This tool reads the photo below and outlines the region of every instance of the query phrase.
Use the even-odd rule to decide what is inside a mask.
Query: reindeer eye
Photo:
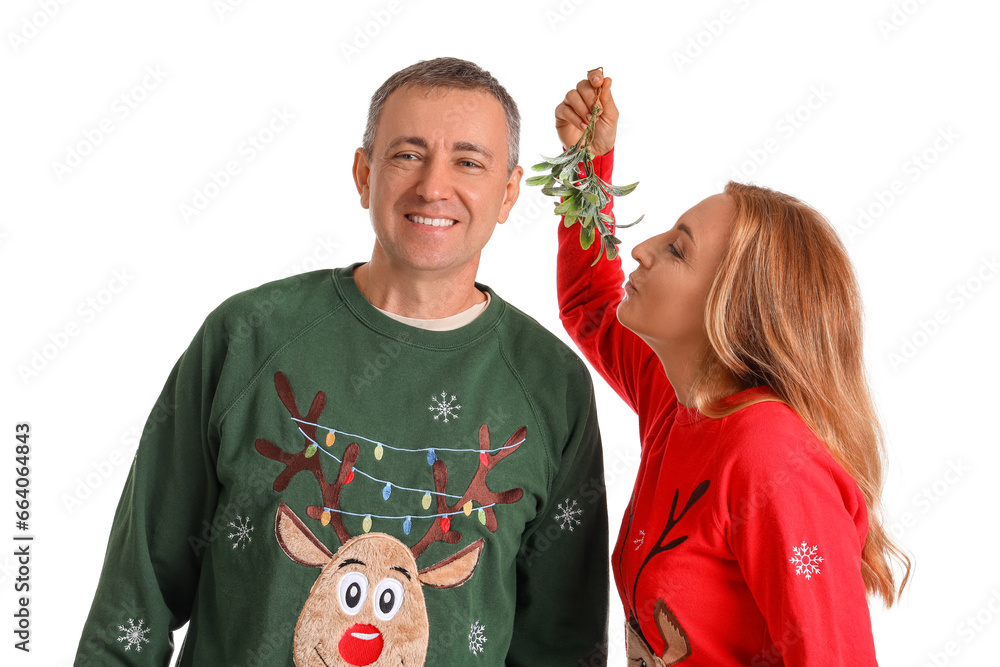
[[[354,615],[358,613],[366,599],[368,587],[368,581],[366,577],[359,572],[348,572],[341,579],[338,585],[338,594],[340,604],[344,612],[350,615]]]
[[[384,621],[390,620],[396,615],[402,604],[404,596],[404,592],[402,584],[397,580],[393,578],[386,578],[378,584],[375,590],[374,609],[376,617]]]

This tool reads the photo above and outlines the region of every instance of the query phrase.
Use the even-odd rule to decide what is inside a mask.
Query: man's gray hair
[[[405,86],[418,86],[433,89],[439,87],[472,90],[482,90],[490,94],[501,104],[506,118],[508,146],[508,174],[518,165],[519,152],[520,115],[515,101],[490,73],[469,61],[448,57],[444,57],[416,63],[391,75],[372,96],[362,146],[367,158],[371,160],[376,128],[382,114],[386,100],[396,90]]]

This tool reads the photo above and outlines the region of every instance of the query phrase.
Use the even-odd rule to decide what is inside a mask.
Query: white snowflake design
[[[138,625],[135,625],[133,619],[129,617],[128,622],[128,628],[122,625],[118,626],[118,630],[126,634],[116,639],[120,642],[126,641],[125,652],[134,646],[137,652],[141,652],[142,642],[149,643],[149,641],[145,636],[150,630],[150,628],[143,629],[143,619],[139,619]]]
[[[635,549],[637,552],[642,545],[643,545],[645,537],[645,531],[640,529],[639,534],[639,538],[633,540],[633,544],[636,544]]]
[[[567,497],[565,502],[557,504],[559,511],[554,517],[556,521],[560,523],[560,529],[567,529],[573,531],[574,525],[578,525],[582,522],[577,516],[582,514],[582,509],[578,509],[576,500],[571,500]]]
[[[796,566],[796,575],[803,574],[807,580],[811,579],[811,575],[821,573],[818,564],[824,561],[823,557],[818,555],[818,547],[815,545],[809,547],[804,540],[799,547],[793,547],[793,555],[788,561]]]
[[[440,399],[436,396],[432,396],[432,405],[427,408],[433,412],[438,412],[434,416],[435,421],[442,417],[445,423],[449,423],[449,418],[454,419],[458,418],[457,410],[461,409],[462,406],[455,403],[457,399],[456,395],[451,395],[449,400],[446,392],[442,391],[440,395]]]
[[[468,637],[469,641],[469,649],[472,654],[475,655],[484,651],[483,645],[487,640],[485,633],[485,627],[478,620],[472,624]]]
[[[239,547],[244,548],[252,539],[250,535],[254,528],[249,522],[249,518],[237,515],[236,522],[229,522],[228,526],[233,527],[235,532],[229,534],[228,537],[234,540],[233,545],[233,549]]]

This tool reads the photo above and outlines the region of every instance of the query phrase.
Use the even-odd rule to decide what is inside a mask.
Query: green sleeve
[[[74,666],[143,665],[168,666],[173,649],[172,632],[188,621],[199,577],[202,557],[209,541],[216,536],[211,527],[220,488],[215,469],[219,435],[213,415],[213,405],[224,358],[220,335],[213,346],[207,322],[173,369],[145,427],[113,520],[103,567],[90,613],[84,626]]]
[[[602,449],[593,394],[591,390],[588,409],[582,414],[557,466],[550,496],[536,524],[523,538],[518,560],[517,605],[513,636],[506,663],[507,667],[607,665],[609,586],[608,525]]]

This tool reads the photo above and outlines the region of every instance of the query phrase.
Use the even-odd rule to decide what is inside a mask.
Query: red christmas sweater
[[[612,557],[612,569],[626,617],[630,665],[682,664],[686,667],[744,665],[877,665],[860,556],[867,532],[867,512],[861,490],[799,417],[785,405],[774,401],[757,403],[717,420],[680,405],[657,357],[645,342],[618,322],[615,311],[624,294],[620,259],[591,266],[597,244],[581,252],[578,227],[560,227],[557,281],[562,323],[590,363],[640,417],[641,457],[635,484]],[[598,175],[610,182],[614,152],[594,160]],[[735,401],[769,389],[760,386],[730,398]]]

